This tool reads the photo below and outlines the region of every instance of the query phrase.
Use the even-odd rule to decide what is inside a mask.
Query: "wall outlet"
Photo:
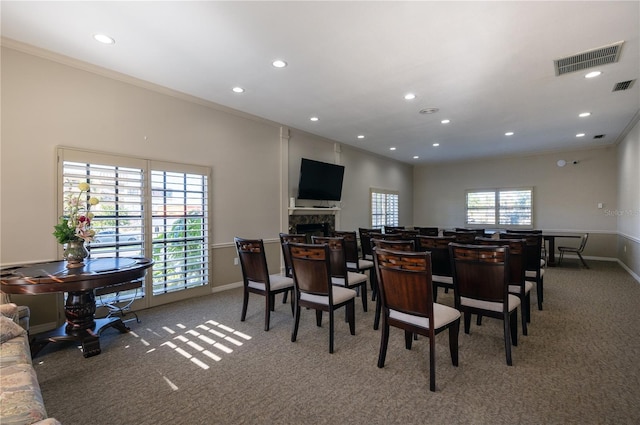
[[[234,258],[234,266],[240,265],[239,264],[239,260],[236,256],[236,258]]]

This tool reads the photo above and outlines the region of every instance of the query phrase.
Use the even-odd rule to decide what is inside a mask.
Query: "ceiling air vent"
[[[592,138],[597,139],[601,139],[605,137],[605,135],[603,134],[599,134],[601,135],[596,135]]]
[[[618,82],[614,87],[612,91],[614,92],[617,91],[627,90],[631,88],[636,80],[634,79],[635,80],[630,80],[622,82]]]
[[[569,57],[554,60],[555,72],[557,76],[594,67],[617,62],[619,58],[622,46],[625,41],[620,41],[610,45],[580,53]]]

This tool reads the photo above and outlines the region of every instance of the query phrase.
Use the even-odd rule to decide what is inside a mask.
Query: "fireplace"
[[[311,214],[307,215],[289,215],[289,233],[305,234],[309,243],[311,242],[311,236],[329,236],[335,229],[335,216],[330,214]]]
[[[296,225],[296,233],[306,235],[307,243],[311,243],[311,236],[329,236],[329,223],[324,223],[302,223]]]

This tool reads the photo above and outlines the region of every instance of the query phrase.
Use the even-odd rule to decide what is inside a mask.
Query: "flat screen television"
[[[301,162],[299,183],[298,190],[298,199],[340,201],[342,191],[344,172],[345,166],[333,164],[302,158]]]

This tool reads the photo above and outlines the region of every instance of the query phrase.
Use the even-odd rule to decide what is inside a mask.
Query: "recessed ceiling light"
[[[236,93],[242,93],[246,90],[244,88],[240,87],[235,87],[231,90]]]
[[[449,119],[445,119],[440,122],[443,124],[447,124],[451,122]]]
[[[584,137],[585,135],[585,133],[580,133],[576,134],[576,137]]]
[[[413,155],[413,159],[419,159],[419,156],[415,155],[414,157]]]
[[[405,93],[404,99],[407,100],[412,100],[416,98],[416,95],[412,93],[407,93],[406,95]]]
[[[580,113],[579,116],[580,117],[587,117],[591,115],[591,113],[589,112],[582,112],[584,113]]]
[[[315,121],[313,122],[319,121],[319,118],[315,116],[311,117],[310,116],[310,121]]]
[[[106,35],[102,34],[94,34],[93,37],[95,40],[104,44],[115,44],[115,40],[112,38]]]
[[[359,139],[363,139],[366,137],[363,135],[358,135],[357,138]]]
[[[600,71],[592,71],[594,72],[590,72],[585,75],[585,78],[593,78],[601,75],[603,73]]]
[[[287,66],[287,64],[285,61],[281,60],[277,59],[279,60],[274,60],[272,63],[273,66],[277,68],[283,68]]]
[[[514,132],[513,132],[509,131],[511,132],[507,132],[506,131],[505,136],[510,136],[514,135]]]
[[[391,151],[395,151],[396,149],[396,147],[391,147],[389,148]]]
[[[433,143],[432,147],[433,145],[433,147],[437,147],[441,145],[438,143]]]

